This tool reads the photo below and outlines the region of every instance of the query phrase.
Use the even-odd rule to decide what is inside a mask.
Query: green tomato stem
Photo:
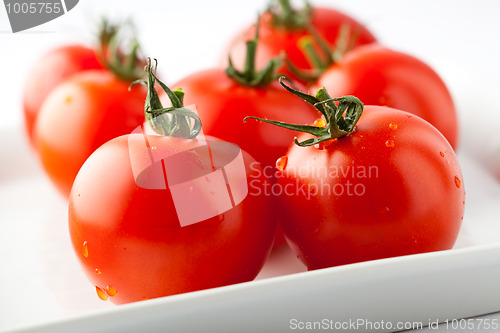
[[[303,1],[305,2],[304,8],[300,10],[295,10],[291,5],[290,0],[271,0],[268,7],[268,12],[270,12],[272,16],[272,22],[275,27],[281,27],[288,30],[299,30],[304,29],[311,23],[312,8],[310,4],[307,0]]]
[[[200,133],[202,127],[200,118],[196,113],[184,107],[183,102],[184,92],[180,89],[173,91],[160,80],[156,77],[157,63],[156,59],[154,67],[149,57],[146,69],[147,75],[147,80],[138,80],[132,83],[131,87],[138,83],[146,84],[148,90],[145,103],[145,116],[152,129],[160,135],[178,137],[189,139],[194,138]],[[172,106],[165,108],[163,107],[154,83],[158,83],[170,100]]]
[[[101,25],[98,37],[99,42],[97,49],[98,56],[105,67],[112,72],[119,78],[125,81],[130,82],[137,80],[144,77],[144,73],[143,68],[145,61],[142,57],[139,57],[140,50],[140,46],[133,33],[124,40],[123,36],[123,31],[129,29],[133,31],[131,22],[111,24],[104,17],[101,22]],[[126,55],[124,52],[126,42],[131,49]]]
[[[246,50],[245,63],[243,71],[239,71],[234,67],[230,54],[228,57],[228,66],[226,69],[226,74],[239,84],[244,86],[261,88],[267,86],[279,76],[276,73],[277,68],[280,67],[281,61],[278,57],[271,59],[261,71],[257,71],[255,63],[259,37],[259,31],[260,25],[258,20],[255,26],[256,31],[254,39],[246,41]]]
[[[286,85],[283,81],[286,77],[280,77],[279,81],[284,88],[288,91],[312,105],[322,114],[326,122],[326,127],[319,127],[307,125],[293,124],[249,116],[244,118],[244,123],[248,119],[253,119],[287,129],[311,134],[316,137],[299,142],[295,137],[294,143],[304,147],[313,145],[330,140],[344,137],[352,133],[363,112],[363,103],[357,98],[353,96],[345,96],[337,98],[331,98],[325,88],[321,88],[314,96],[301,92]]]
[[[289,69],[295,76],[307,82],[312,82],[317,80],[324,72],[327,69],[342,59],[346,53],[353,49],[359,36],[355,31],[351,36],[351,26],[346,23],[341,25],[333,47],[330,47],[326,40],[310,24],[307,28],[309,35],[302,38],[299,42],[299,47],[306,57],[312,69],[308,70],[304,69],[300,69],[288,59],[286,62]],[[321,54],[318,53],[314,45],[319,46]]]

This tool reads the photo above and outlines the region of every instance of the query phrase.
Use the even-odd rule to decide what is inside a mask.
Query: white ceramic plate
[[[408,324],[416,322],[426,325],[431,321],[467,317],[500,311],[500,206],[500,185],[473,160],[464,155],[460,156],[467,193],[467,205],[463,226],[454,250],[381,260],[304,273],[304,267],[289,251],[283,250],[273,254],[256,281],[220,288],[119,306],[98,300],[93,287],[84,277],[77,263],[67,235],[66,205],[44,177],[19,128],[13,128],[0,132],[0,142],[10,142],[0,148],[0,261],[2,269],[0,279],[0,330],[21,327],[23,332],[137,332],[138,330],[152,332],[185,332],[200,331],[227,332],[288,331],[301,323],[326,320],[334,325],[361,320],[367,325],[380,325],[385,322],[385,331],[399,330],[398,323]],[[359,322],[361,328],[371,328]]]

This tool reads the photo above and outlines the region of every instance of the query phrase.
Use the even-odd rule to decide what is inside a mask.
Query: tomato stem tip
[[[295,144],[302,147],[313,146],[320,143],[334,139],[340,138],[348,135],[354,131],[355,127],[363,112],[363,103],[357,98],[353,96],[344,96],[337,98],[331,98],[324,87],[320,89],[314,96],[301,92],[288,86],[283,82],[286,78],[282,76],[279,80],[280,84],[288,91],[312,105],[322,114],[326,122],[326,126],[322,127],[294,124],[248,116],[243,119],[244,123],[248,119],[253,119],[287,129],[311,134],[316,137],[299,142],[295,136],[294,141]]]

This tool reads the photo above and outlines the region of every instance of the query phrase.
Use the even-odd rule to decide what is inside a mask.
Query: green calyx
[[[254,117],[244,117],[244,123],[248,119],[253,119],[291,130],[308,133],[316,137],[299,142],[295,137],[294,142],[299,146],[305,147],[321,143],[329,140],[336,139],[346,136],[353,132],[358,121],[363,111],[363,103],[357,98],[353,96],[345,96],[337,98],[331,98],[324,87],[320,89],[314,96],[296,90],[286,85],[283,81],[286,77],[281,76],[279,81],[284,88],[293,94],[301,98],[315,107],[323,116],[326,122],[326,127],[318,127],[314,126],[293,124]]]
[[[189,109],[184,107],[183,102],[184,92],[180,89],[172,91],[161,81],[156,77],[157,62],[155,58],[155,65],[153,66],[150,58],[148,58],[148,63],[146,67],[147,76],[147,80],[138,80],[132,83],[131,87],[138,83],[146,84],[148,89],[145,105],[145,116],[152,129],[160,135],[184,138],[189,139],[195,138],[201,130],[201,121],[198,115]],[[171,102],[172,106],[165,108],[163,107],[158,94],[155,88],[157,82],[167,95]]]
[[[271,59],[261,71],[256,71],[255,60],[259,37],[259,20],[258,20],[255,27],[256,30],[254,39],[246,41],[246,54],[245,63],[243,71],[238,70],[234,67],[230,54],[228,57],[228,66],[226,70],[227,75],[241,85],[251,87],[265,87],[278,77],[276,70],[281,66],[281,61],[278,57]]]
[[[310,25],[312,13],[312,7],[308,1],[304,1],[305,3],[303,8],[299,10],[294,9],[291,4],[289,0],[271,0],[268,7],[268,12],[270,12],[272,16],[272,21],[273,25],[278,27],[282,27],[288,30],[299,30],[307,28]]]
[[[105,67],[112,72],[119,78],[125,81],[131,82],[144,77],[144,72],[143,68],[146,61],[139,55],[140,51],[140,47],[135,35],[133,24],[129,21],[122,23],[111,24],[109,21],[103,18],[101,24],[98,36],[99,43],[97,49],[99,58]]]
[[[352,32],[349,24],[346,23],[341,25],[333,48],[330,47],[325,39],[310,25],[306,28],[310,34],[299,40],[299,46],[302,51],[311,65],[312,69],[308,70],[300,69],[293,64],[290,59],[286,59],[287,66],[295,76],[305,81],[312,82],[318,79],[321,74],[328,68],[339,61],[348,52],[353,49],[358,38],[358,31]]]

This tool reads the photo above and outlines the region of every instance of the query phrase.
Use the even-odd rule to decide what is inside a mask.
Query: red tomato
[[[69,200],[69,227],[73,246],[88,278],[96,287],[99,297],[110,300],[115,303],[124,303],[215,287],[252,280],[257,275],[269,253],[276,226],[275,217],[269,213],[270,205],[266,197],[252,190],[241,202],[219,215],[191,225],[181,226],[180,214],[174,202],[176,196],[172,188],[150,189],[139,186],[132,167],[148,160],[144,134],[132,134],[113,139],[102,146],[90,156],[81,169],[75,181]],[[211,150],[210,158],[199,153],[182,155],[183,167],[173,166],[171,171],[180,173],[181,177],[191,176],[195,173],[207,171],[213,158],[213,170],[219,170],[235,157],[217,139],[206,137]],[[162,152],[165,159],[162,166],[169,165],[166,158],[206,145],[201,140],[149,135],[147,139],[152,151]],[[246,153],[242,152],[245,172],[231,173],[229,183],[233,194],[240,190],[232,184],[246,185],[253,180],[252,189],[260,188],[268,182],[257,162]],[[209,192],[216,189],[208,180],[194,183],[189,191]],[[151,167],[141,174],[142,179],[160,179],[164,181],[162,170]],[[188,203],[193,199],[189,196],[184,198],[187,210],[200,210],[199,202]],[[172,186],[171,172],[166,171],[168,185]]]
[[[280,222],[291,247],[309,269],[316,269],[376,259],[449,249],[454,245],[462,221],[465,195],[462,175],[452,147],[436,129],[424,120],[408,113],[384,107],[366,106],[354,132],[350,135],[325,144],[321,148],[292,146],[287,155],[287,162],[283,172],[278,174],[278,185],[287,192],[279,197],[280,205]]]
[[[146,91],[143,87],[128,91],[130,82],[122,81],[109,71],[105,70],[98,71],[87,71],[76,74],[52,91],[43,104],[34,130],[34,141],[43,166],[51,179],[61,193],[67,198],[73,182],[81,166],[94,150],[114,137],[129,133],[144,121],[144,103]]]
[[[351,96],[331,99],[326,89],[321,88],[314,97],[292,89],[283,84],[286,89],[314,105],[324,117],[313,126],[306,126],[261,119],[265,122],[291,129],[296,129],[306,133],[295,139],[287,154],[279,159],[276,187],[272,193],[278,196],[279,208],[279,220],[289,244],[298,257],[310,270],[383,258],[450,249],[455,243],[463,217],[465,195],[461,171],[452,147],[438,130],[420,117],[392,108],[377,106],[364,106],[358,98]]]
[[[33,145],[33,132],[34,124],[42,104],[46,97],[53,89],[76,73],[88,70],[103,69],[103,67],[99,61],[97,56],[95,50],[81,45],[68,45],[54,49],[42,57],[36,64],[28,77],[25,88],[23,102],[24,108],[25,124],[30,141]]]
[[[423,62],[409,55],[391,50],[379,45],[367,45],[359,48],[351,52],[327,70],[320,78],[316,84],[316,88],[324,87],[332,94],[337,96],[354,95],[366,104],[387,106],[406,111],[414,114],[426,120],[436,127],[448,140],[452,146],[456,148],[458,136],[458,122],[453,100],[445,84],[435,71]]]
[[[313,65],[308,59],[300,45],[300,40],[307,36],[311,36],[305,25],[296,28],[288,27],[274,23],[273,18],[273,14],[269,11],[267,11],[260,16],[259,45],[256,56],[256,60],[257,68],[263,68],[270,59],[278,56],[284,51],[292,63],[300,69],[312,69]],[[330,49],[334,49],[338,38],[340,29],[344,25],[349,27],[349,37],[351,42],[355,39],[353,47],[375,42],[375,38],[368,29],[351,17],[331,8],[313,7],[310,18],[306,19],[306,23],[311,25],[325,41]],[[243,65],[245,57],[245,41],[251,38],[255,33],[255,26],[252,26],[234,39],[229,48],[234,64],[238,67]],[[290,72],[286,65],[284,65],[278,69],[278,72],[291,78],[297,80],[304,82],[304,80],[298,78]],[[317,43],[313,43],[317,51],[321,54],[320,49]]]
[[[297,103],[296,98],[284,90],[276,80],[264,88],[247,87],[238,83],[231,78],[221,69],[211,69],[192,74],[177,82],[173,87],[182,87],[186,94],[184,98],[184,105],[194,104],[202,122],[204,133],[238,145],[264,165],[266,173],[273,174],[276,157],[285,154],[295,134],[287,130],[277,128],[273,131],[254,123],[243,124],[244,116],[252,115],[264,118],[280,118],[291,122],[306,123],[312,123],[318,117],[318,113],[307,103]]]

